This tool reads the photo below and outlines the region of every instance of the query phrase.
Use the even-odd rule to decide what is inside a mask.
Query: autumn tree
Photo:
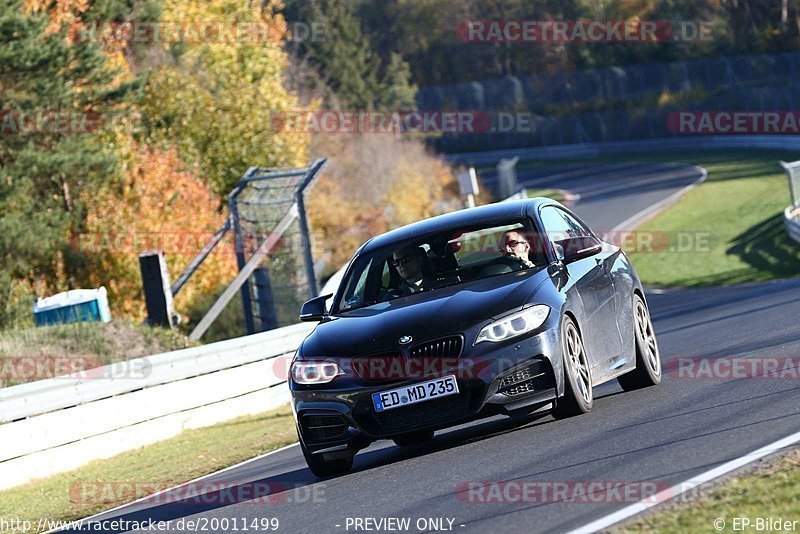
[[[229,28],[234,28],[236,24],[258,24],[267,29],[262,36],[237,39],[227,42],[212,36],[198,43],[180,44],[171,48],[174,64],[162,66],[155,71],[146,87],[143,108],[153,141],[177,146],[181,158],[198,169],[201,177],[209,183],[218,194],[227,194],[246,169],[253,165],[270,166],[295,166],[307,164],[307,135],[282,131],[279,120],[283,113],[298,109],[296,97],[288,92],[282,84],[282,73],[286,63],[286,55],[282,47],[282,40],[286,32],[285,24],[272,2],[260,3],[256,6],[237,0],[211,0],[203,3],[186,0],[166,0],[164,16],[167,20],[181,20],[185,24],[206,21],[219,21]]]
[[[87,117],[96,117],[111,113],[125,98],[126,86],[119,80],[119,73],[98,44],[90,42],[68,43],[66,27],[54,23],[48,10],[36,10],[37,5],[24,6],[22,0],[0,0],[0,119],[0,215],[0,322],[8,322],[15,313],[9,296],[27,292],[38,286],[40,292],[69,288],[82,268],[79,261],[71,261],[68,241],[70,233],[82,229],[86,207],[83,193],[114,176],[115,160],[113,150],[102,143]],[[71,2],[68,12],[80,18],[85,2]]]
[[[334,271],[346,263],[358,247],[369,238],[393,228],[456,209],[461,207],[456,180],[450,167],[440,159],[428,152],[420,140],[413,138],[398,138],[391,134],[337,135],[321,135],[316,137],[312,152],[329,157],[329,163],[309,194],[308,206],[315,247],[315,256],[325,258],[330,269]]]
[[[119,149],[121,173],[119,178],[105,185],[93,196],[94,202],[88,209],[85,232],[72,237],[72,245],[89,259],[87,283],[93,286],[105,285],[119,315],[141,320],[144,316],[144,304],[138,254],[151,249],[163,250],[173,279],[179,275],[191,259],[224,221],[226,215],[217,209],[220,200],[195,170],[187,170],[174,149],[161,150],[140,143],[124,132],[117,132],[114,140]],[[220,285],[229,282],[236,274],[235,256],[228,242],[222,242],[176,297],[175,305],[178,312],[186,313],[206,294],[218,292]]]
[[[285,8],[290,15],[318,25],[324,29],[324,38],[302,41],[296,47],[294,60],[308,62],[314,68],[325,85],[327,106],[351,110],[391,110],[415,108],[416,87],[410,80],[411,74],[409,65],[398,51],[390,50],[379,53],[370,34],[362,29],[362,22],[357,3],[332,0],[291,0]],[[392,21],[384,19],[382,23],[389,25]]]

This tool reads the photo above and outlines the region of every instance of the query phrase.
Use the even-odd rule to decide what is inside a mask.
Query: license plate
[[[444,377],[440,378],[372,394],[373,402],[376,412],[380,412],[437,398],[452,395],[459,393],[458,386],[454,375]]]

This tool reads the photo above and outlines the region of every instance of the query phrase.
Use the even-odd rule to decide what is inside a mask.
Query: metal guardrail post
[[[319,172],[326,162],[326,159],[318,159],[310,165],[306,176],[298,187],[296,198],[296,204],[298,209],[299,223],[302,239],[306,275],[308,282],[310,298],[318,297],[318,289],[314,267],[314,263],[312,249],[312,241],[305,208],[304,197],[305,190],[312,184]]]
[[[260,327],[262,331],[272,330],[278,327],[278,323],[273,299],[273,295],[269,273],[269,269],[262,267],[255,270],[253,274],[255,285],[255,292],[257,296],[257,301]]]
[[[498,176],[500,195],[502,198],[506,198],[518,192],[519,189],[515,167],[520,158],[517,155],[509,159],[501,159],[496,168]]]
[[[310,298],[315,298],[318,294],[318,290],[314,266],[310,232],[307,220],[307,215],[304,201],[303,190],[298,192],[296,201],[298,209],[300,231],[302,236],[302,243],[305,267],[309,290]]]
[[[800,201],[798,187],[796,182],[800,182],[800,161],[788,162],[780,161],[781,165],[787,173],[791,198],[791,205],[784,210],[784,221],[787,232],[792,240],[800,244]]]
[[[147,323],[151,326],[160,326],[172,328],[174,312],[173,303],[173,295],[169,282],[169,275],[163,251],[158,250],[141,253],[139,259],[147,312]]]
[[[800,192],[796,186],[795,181],[800,180],[800,161],[788,162],[780,161],[780,165],[783,167],[787,174],[789,185],[791,200],[791,205],[796,208],[800,206]]]
[[[229,196],[229,207],[234,239],[234,248],[236,256],[238,270],[241,272],[247,262],[244,253],[244,243],[241,242],[240,237],[241,231],[238,210],[236,200],[244,188],[241,182],[236,184],[233,190]],[[246,279],[240,289],[245,322],[246,333],[249,335],[256,332],[252,308],[250,293],[250,285]],[[258,167],[254,166],[248,169],[241,181],[245,181],[258,171]]]

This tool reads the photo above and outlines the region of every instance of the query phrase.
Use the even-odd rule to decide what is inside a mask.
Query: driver
[[[500,253],[509,259],[517,263],[521,264],[522,268],[529,268],[535,265],[529,258],[529,254],[531,247],[529,242],[517,231],[511,230],[506,232],[502,235]]]
[[[402,279],[398,290],[402,296],[409,295],[433,288],[433,281],[425,277],[424,268],[427,257],[425,251],[421,247],[409,246],[394,252],[392,256],[391,264],[396,268]]]

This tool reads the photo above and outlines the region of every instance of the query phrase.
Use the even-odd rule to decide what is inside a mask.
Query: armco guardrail
[[[785,227],[789,235],[795,242],[800,243],[800,208],[796,208],[791,205],[784,210]]]
[[[279,329],[203,346],[131,360],[126,368],[116,364],[87,373],[92,376],[113,378],[57,378],[1,389],[0,390],[0,489],[9,488],[33,479],[76,468],[92,460],[107,457],[173,436],[184,429],[204,426],[242,415],[257,413],[288,402],[288,392],[284,386],[292,353],[314,325],[302,323]],[[118,377],[133,368],[136,376]]]
[[[636,153],[662,152],[677,150],[758,149],[800,150],[800,136],[782,135],[716,135],[706,136],[698,135],[688,136],[681,137],[596,143],[555,145],[540,147],[525,147],[484,152],[460,153],[447,154],[446,159],[456,164],[469,165],[493,165],[501,159],[517,156],[524,160],[529,159],[587,159],[599,157]]]

